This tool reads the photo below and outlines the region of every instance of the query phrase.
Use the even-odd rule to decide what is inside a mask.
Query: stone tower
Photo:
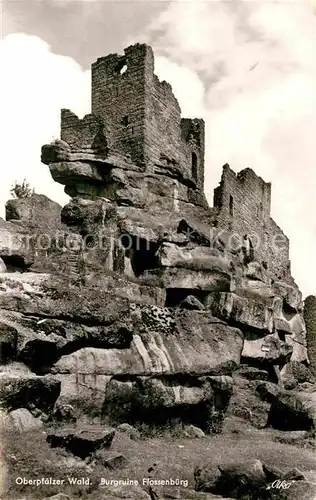
[[[204,167],[204,121],[200,119],[182,119],[180,107],[172,91],[171,85],[164,81],[160,82],[154,71],[154,57],[151,47],[145,44],[136,44],[124,49],[124,55],[112,54],[99,58],[92,66],[92,113],[80,120],[70,110],[62,110],[61,121],[61,139],[73,148],[98,150],[110,157],[122,157],[133,163],[138,170],[154,173],[163,173],[171,170],[178,176],[185,178],[189,185],[203,193]]]

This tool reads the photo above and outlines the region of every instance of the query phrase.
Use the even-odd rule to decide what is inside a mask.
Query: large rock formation
[[[49,166],[53,179],[62,184],[72,199],[59,213],[59,207],[43,198],[7,203],[7,218],[31,221],[31,200],[49,220],[49,233],[58,228],[58,236],[51,238],[45,257],[35,249],[32,268],[37,274],[2,273],[0,293],[1,343],[4,347],[3,363],[21,362],[32,371],[36,381],[52,376],[59,383],[54,412],[69,404],[80,413],[94,412],[100,418],[119,421],[152,420],[162,421],[179,417],[208,431],[219,431],[226,411],[233,413],[240,406],[236,394],[242,386],[240,377],[231,377],[241,363],[258,376],[280,385],[299,383],[288,364],[308,365],[305,324],[302,314],[302,296],[291,275],[288,239],[270,216],[271,186],[249,169],[236,174],[225,164],[221,181],[214,193],[214,207],[209,207],[204,196],[204,120],[181,118],[179,106],[170,86],[155,76],[153,55],[150,47],[137,44],[126,49],[124,56],[112,55],[99,59],[92,65],[92,112],[81,120],[68,110],[61,110],[61,139],[42,147],[42,161]],[[271,405],[279,407],[272,401],[263,403],[256,395],[258,404],[267,417]],[[244,392],[254,398],[256,383],[250,381]],[[5,263],[10,263],[3,250],[0,254]],[[6,227],[20,227],[21,223],[11,222]],[[32,382],[27,374],[26,387]]]
[[[51,200],[47,196],[40,194],[34,193],[30,196],[25,198],[20,198],[10,199],[6,204],[5,210],[6,212],[6,221],[14,222],[30,229],[41,228],[48,230],[51,227],[56,228],[56,226],[61,225],[60,220],[61,206],[57,203]]]

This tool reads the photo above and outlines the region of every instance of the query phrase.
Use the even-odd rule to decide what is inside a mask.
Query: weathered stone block
[[[222,256],[219,256],[219,252],[215,249],[207,247],[180,247],[171,243],[164,242],[159,248],[157,253],[158,265],[162,267],[184,267],[188,269],[199,270],[217,270],[228,273],[231,271],[232,261]]]
[[[26,408],[20,408],[15,410],[14,410],[9,413],[9,417],[12,421],[13,426],[17,432],[24,432],[36,430],[43,428],[43,422],[39,418],[35,418]]]
[[[44,412],[50,412],[60,393],[60,382],[54,377],[50,376],[40,377],[30,373],[22,373],[11,370],[9,372],[0,372],[0,399],[3,407],[13,410],[20,408],[27,408],[32,404]]]
[[[302,311],[302,295],[300,291],[297,286],[291,285],[285,282],[281,281],[275,281],[273,285],[276,294],[283,298],[285,303],[288,307],[294,311]]]
[[[273,311],[269,304],[262,300],[257,299],[249,299],[245,297],[241,297],[233,293],[213,293],[208,295],[205,304],[212,312],[214,316],[218,317],[231,324],[239,325],[248,330],[254,330],[263,333],[272,333],[273,329]]]
[[[64,184],[68,184],[82,182],[101,183],[104,181],[104,177],[101,174],[97,166],[94,165],[87,162],[81,162],[78,161],[74,162],[64,162],[52,163],[50,166],[50,171],[52,176],[55,181]]]
[[[211,373],[215,374],[218,368],[228,362],[239,363],[243,342],[243,337],[239,329],[228,326],[212,316],[209,312],[184,310],[175,313],[167,308],[151,308],[151,306],[139,307],[135,311],[135,330],[130,348],[119,352],[115,349],[108,349],[84,348],[63,357],[55,364],[55,371],[61,373],[75,373],[77,368],[82,373],[91,374],[96,373],[106,375],[132,374],[139,375],[183,373],[193,373],[198,374]],[[148,329],[140,327],[143,323],[148,325]]]
[[[61,210],[61,206],[57,203],[46,196],[42,194],[33,193],[32,196],[25,198],[18,198],[12,199],[7,202],[5,207],[6,213],[6,221],[18,220],[22,222],[24,228],[29,227],[32,231],[36,227],[40,227],[45,226],[46,230],[52,227],[57,228],[61,228],[61,222],[60,218]]]
[[[247,362],[256,362],[263,366],[271,367],[273,365],[283,365],[290,360],[292,353],[292,347],[285,342],[280,340],[277,335],[273,334],[254,340],[245,340],[242,353],[243,359]]]
[[[80,429],[74,428],[64,429],[60,429],[51,434],[47,434],[47,442],[53,447],[61,447],[66,449],[66,450],[83,459],[92,454],[101,448],[109,448],[115,435],[115,430],[111,429],[106,429],[103,427],[102,429],[90,428]]]
[[[211,270],[196,270],[192,269],[167,267],[159,270],[149,270],[144,273],[144,276],[149,278],[158,278],[165,288],[171,288],[195,290],[200,290],[208,292],[224,291],[230,291],[234,285],[233,284],[232,276],[229,272],[220,270],[216,267]]]

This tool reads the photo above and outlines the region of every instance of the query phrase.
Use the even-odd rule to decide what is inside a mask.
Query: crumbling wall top
[[[217,226],[242,236],[246,235],[250,238],[255,249],[256,258],[275,271],[276,275],[283,276],[289,273],[289,243],[288,239],[270,216],[271,204],[271,183],[267,183],[250,168],[244,169],[237,174],[226,164],[223,168],[223,172],[219,186],[214,191],[214,206],[217,210]]]

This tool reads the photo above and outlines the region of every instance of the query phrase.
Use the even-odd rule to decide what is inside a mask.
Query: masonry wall
[[[104,126],[102,120],[92,114],[86,115],[83,119],[79,119],[74,113],[67,109],[61,109],[61,139],[69,144],[73,151],[85,149],[90,149],[107,150],[107,140],[104,133]]]
[[[191,174],[191,177],[195,178],[198,187],[201,192],[204,193],[204,174],[205,142],[205,127],[204,120],[195,118],[196,119],[181,118],[181,138],[185,145],[184,149],[185,153],[185,160],[187,167]],[[192,163],[192,154],[196,154],[198,168],[195,175],[194,170]]]
[[[138,44],[126,49],[124,55],[111,54],[105,57],[99,58],[92,66],[92,113],[99,117],[104,121],[109,150],[113,153],[118,153],[125,156],[129,155],[133,162],[144,168],[146,164],[144,152],[145,130],[145,109],[146,105],[145,94],[145,78],[147,71],[152,71],[153,61],[147,46]]]
[[[291,275],[291,267],[289,257],[289,240],[280,228],[270,216],[267,222],[267,229],[269,237],[268,249],[269,255],[269,261],[274,271],[275,275],[281,279],[281,280]]]
[[[245,169],[236,175],[234,171],[230,169],[229,165],[224,165],[220,184],[214,191],[214,206],[217,210],[217,226],[236,233],[242,237],[247,235],[253,243],[255,259],[263,263],[269,268],[273,269],[275,274],[282,279],[289,272],[289,243],[288,239],[270,216],[271,194],[271,184],[265,182],[250,169]]]
[[[146,80],[146,119],[145,152],[148,163],[159,165],[175,166],[181,171],[185,178],[190,179],[195,183],[198,189],[203,191],[204,171],[204,121],[200,119],[181,119],[181,110],[179,104],[172,91],[171,85],[164,81],[160,82],[156,75],[148,72]],[[195,155],[193,163],[192,159],[192,154]]]
[[[183,153],[180,147],[181,134],[180,130],[181,112],[178,102],[174,96],[170,85],[166,82],[160,82],[153,72],[147,74],[146,87],[146,140],[145,144],[147,160],[152,163],[167,162],[180,165],[183,161]]]

